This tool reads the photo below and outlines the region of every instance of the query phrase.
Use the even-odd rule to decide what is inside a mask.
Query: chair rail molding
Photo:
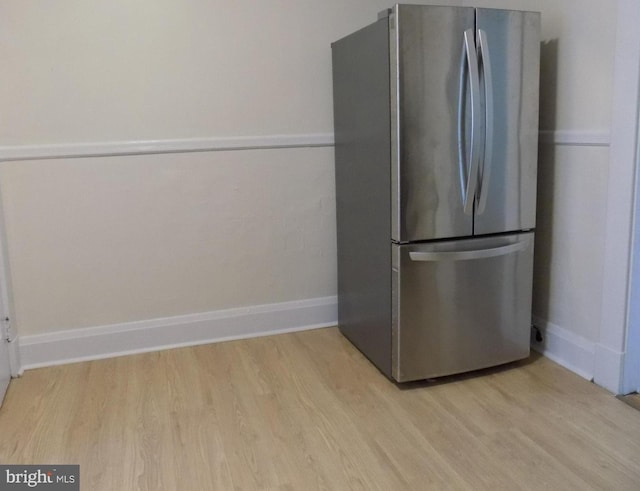
[[[0,146],[0,162],[76,158],[101,157],[134,155],[243,150],[330,147],[335,144],[333,133],[315,133],[311,134],[293,134],[189,138],[115,141],[41,144],[33,145],[10,145]],[[606,131],[541,130],[539,134],[540,142],[557,145],[584,146],[609,146],[610,134]]]
[[[566,146],[585,146],[606,147],[610,145],[610,136],[609,132],[605,130],[595,131],[588,130],[583,131],[571,130],[547,130],[541,129],[539,133],[539,141],[543,143]]]
[[[315,134],[265,135],[170,139],[68,143],[28,145],[0,146],[0,161],[11,161],[115,156],[215,151],[291,148],[322,147],[333,146],[334,142],[333,133],[318,133]]]

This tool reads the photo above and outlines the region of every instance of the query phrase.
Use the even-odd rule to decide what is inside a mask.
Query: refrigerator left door
[[[391,54],[392,186],[392,239],[397,242],[406,242],[468,236],[472,235],[472,207],[465,212],[462,181],[468,182],[469,166],[472,149],[470,134],[473,122],[471,116],[471,95],[475,96],[474,102],[478,105],[477,68],[474,34],[475,10],[471,8],[405,5],[396,5],[389,15]]]

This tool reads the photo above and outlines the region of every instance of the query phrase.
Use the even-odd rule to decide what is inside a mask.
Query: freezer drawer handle
[[[480,134],[477,122],[481,116],[479,70],[473,29],[469,29],[464,32],[464,39],[461,58],[458,105],[458,120],[457,125],[458,135],[458,160],[462,200],[465,214],[472,215],[478,176]],[[467,72],[469,77],[471,112],[471,129],[470,133],[471,147],[468,159],[469,165],[467,170],[465,140],[465,95]]]
[[[530,238],[526,238],[518,242],[504,246],[492,248],[475,250],[461,251],[445,251],[423,252],[409,252],[409,256],[412,261],[456,261],[482,259],[510,254],[516,252],[526,249],[529,244]]]

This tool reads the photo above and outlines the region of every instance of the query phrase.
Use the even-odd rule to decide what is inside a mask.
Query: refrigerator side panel
[[[540,26],[540,13],[484,9],[477,9],[477,31],[481,64],[480,75],[484,85],[488,79],[491,85],[488,89],[487,110],[491,121],[487,121],[487,130],[490,136],[485,143],[485,154],[489,157],[480,168],[479,187],[474,229],[476,235],[531,229],[535,226],[538,137]],[[489,70],[489,77],[483,77],[483,70]]]
[[[462,192],[464,175],[468,173],[471,121],[469,110],[470,87],[468,66],[463,49],[465,31],[470,30],[473,37],[475,14],[474,8],[397,5],[392,10],[390,17],[392,42],[391,59],[392,122],[392,147],[394,184],[392,194],[394,225],[391,237],[397,242],[406,242],[468,236],[472,235],[472,212],[465,213]],[[459,147],[460,121],[462,119],[462,142],[464,155],[461,160]],[[459,117],[460,107],[465,110],[463,116]],[[472,48],[470,56],[476,55]]]
[[[450,375],[497,365],[525,358],[529,355],[532,285],[532,273],[534,233],[525,233],[452,241],[404,245],[393,245],[396,270],[398,275],[394,291],[397,295],[397,306],[394,310],[394,324],[398,332],[398,341],[394,355],[393,377],[400,382]]]
[[[388,19],[385,18],[337,42],[332,45],[335,145],[335,164],[338,260],[338,314],[340,331],[387,376],[391,376],[391,262],[390,239],[391,220],[390,189],[389,44]]]

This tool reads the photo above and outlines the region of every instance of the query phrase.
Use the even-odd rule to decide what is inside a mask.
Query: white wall
[[[331,148],[312,148],[4,163],[1,173],[15,302],[15,323],[21,337],[64,330],[335,295],[335,243],[333,200],[333,157]],[[372,21],[385,2],[290,2],[150,1],[28,2],[8,0],[0,5],[0,56],[6,75],[0,88],[0,145],[16,147],[34,145],[267,135],[330,134],[332,129],[330,42]]]
[[[330,148],[311,148],[19,162],[2,165],[1,176],[19,334],[25,335],[335,294],[335,265],[332,152]],[[195,0],[93,1],[7,0],[0,3],[0,61],[4,70],[0,92],[0,144],[11,146],[228,136],[326,134],[332,132],[330,42],[372,21],[389,2],[363,0],[230,2]],[[615,42],[615,3],[596,0],[468,0],[443,3],[542,10],[543,59],[541,125],[571,144],[541,146],[539,215],[534,312],[544,321],[591,342],[596,340],[602,290],[602,236],[608,163],[608,147],[581,146],[593,136],[607,132],[610,125],[613,57]]]
[[[14,292],[15,318],[20,337],[47,332],[335,295],[335,241],[333,151],[328,147],[17,162],[2,165],[1,177]],[[386,2],[238,1],[73,1],[65,2],[8,0],[0,4],[0,57],[5,75],[0,88],[0,144],[15,147],[38,145],[268,135],[332,134],[330,42],[374,20]]]
[[[68,0],[63,2],[47,0],[5,0],[0,6],[0,58],[7,76],[0,88],[3,111],[0,129],[3,144],[85,142],[118,140],[328,132],[332,129],[330,42],[374,20],[387,1],[301,1],[141,0]]]
[[[534,314],[537,318],[578,335],[591,342],[598,340],[601,313],[605,218],[609,149],[605,147],[572,146],[544,144],[540,146],[538,209],[535,270]]]
[[[335,232],[332,148],[198,153],[7,163],[2,174],[16,310],[20,335],[217,310],[228,308],[335,295]]]

